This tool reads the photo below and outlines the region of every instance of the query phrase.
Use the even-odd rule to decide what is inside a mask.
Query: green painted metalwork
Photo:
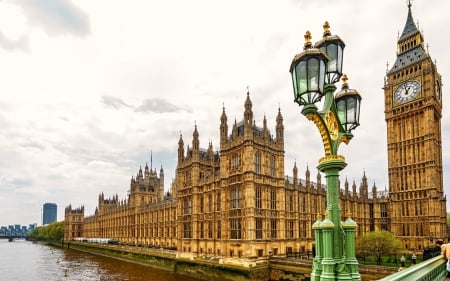
[[[441,255],[430,259],[423,262],[405,269],[381,279],[379,281],[416,281],[441,281],[446,280],[447,272],[446,266],[447,260]]]
[[[311,276],[311,281],[362,280],[358,270],[358,262],[355,255],[355,231],[357,224],[350,218],[351,214],[347,214],[347,220],[343,224],[339,204],[339,172],[346,167],[345,158],[338,154],[338,146],[343,142],[347,144],[353,136],[350,131],[359,125],[359,120],[355,120],[350,129],[345,129],[341,122],[347,122],[347,120],[341,121],[339,116],[347,116],[346,112],[339,111],[336,105],[335,93],[336,89],[335,83],[341,75],[340,71],[332,74],[334,78],[324,85],[324,92],[306,87],[305,80],[323,81],[324,72],[319,75],[319,71],[312,71],[316,76],[310,77],[303,73],[308,71],[297,71],[298,66],[308,65],[310,59],[317,60],[317,50],[311,48],[310,35],[307,31],[304,52],[295,56],[290,69],[293,80],[295,100],[302,108],[302,114],[316,125],[321,136],[325,154],[319,161],[318,169],[325,174],[327,190],[326,195],[327,206],[325,212],[325,219],[320,222],[320,215],[312,227],[315,234],[316,251]],[[356,119],[359,119],[359,107],[360,97],[356,90],[349,90],[346,82],[347,76],[343,75],[343,91],[348,91],[348,96],[352,95],[358,104],[356,108],[358,112]],[[325,45],[327,40],[331,40],[343,48],[344,44],[337,36],[329,37],[328,22],[324,26],[324,38],[321,42]],[[321,100],[320,96],[324,98],[322,110],[318,110],[316,102]],[[297,85],[303,85],[300,92]],[[311,99],[312,95],[316,99]]]

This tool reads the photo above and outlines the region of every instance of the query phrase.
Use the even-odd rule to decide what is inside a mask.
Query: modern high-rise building
[[[43,219],[42,224],[45,225],[56,221],[57,219],[57,205],[54,203],[44,203],[43,206]]]

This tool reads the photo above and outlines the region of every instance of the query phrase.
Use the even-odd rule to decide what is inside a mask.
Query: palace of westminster
[[[229,127],[227,115],[224,107],[220,117],[220,149],[214,152],[211,142],[207,148],[200,148],[198,126],[193,129],[192,143],[186,146],[182,135],[178,141],[178,155],[176,173],[169,192],[165,192],[163,167],[159,171],[147,165],[131,178],[129,194],[126,199],[119,199],[117,195],[107,198],[101,192],[94,215],[84,217],[84,207],[73,208],[70,204],[65,210],[65,240],[81,237],[113,238],[127,244],[177,249],[180,255],[206,255],[228,257],[256,257],[312,251],[314,246],[313,224],[326,208],[326,187],[320,173],[311,176],[308,167],[302,180],[295,163],[290,176],[285,175],[284,127],[282,114],[278,108],[274,135],[269,131],[265,116],[262,126],[257,126],[254,121],[250,96],[247,92],[242,120]],[[430,245],[432,240],[439,238],[447,240],[446,211],[446,199],[443,189],[443,177],[441,127],[442,98],[441,93],[441,78],[432,59],[424,47],[424,39],[413,20],[409,4],[405,27],[398,39],[396,60],[386,75],[384,84],[385,114],[387,129],[388,174],[389,190],[379,191],[375,185],[369,187],[365,173],[359,186],[346,180],[339,190],[341,214],[349,214],[358,225],[356,235],[360,236],[370,231],[387,230],[402,241],[404,248],[419,250]]]

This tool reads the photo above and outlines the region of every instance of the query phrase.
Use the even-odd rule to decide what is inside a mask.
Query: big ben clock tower
[[[422,249],[434,244],[433,240],[446,237],[446,201],[443,189],[443,175],[441,129],[442,98],[441,93],[441,77],[437,70],[436,65],[425,48],[423,36],[414,22],[411,11],[411,6],[409,2],[406,24],[397,42],[397,54],[396,61],[387,73],[384,86],[385,106],[385,116],[387,127],[388,171],[389,183],[389,195],[391,203],[389,208],[390,230],[394,235],[401,239],[405,248],[412,249]]]

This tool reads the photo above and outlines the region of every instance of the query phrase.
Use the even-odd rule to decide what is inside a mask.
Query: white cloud
[[[40,26],[50,35],[61,35],[66,33],[81,36],[85,36],[90,33],[90,22],[87,14],[70,0],[17,0],[16,2],[22,9],[28,20],[29,24],[34,26],[36,25]]]
[[[153,151],[153,168],[163,166],[168,189],[174,176],[178,138],[182,133],[185,145],[191,144],[194,125],[198,126],[201,147],[206,147],[210,141],[218,149],[220,116],[225,105],[229,126],[242,119],[248,85],[257,126],[261,126],[264,115],[273,134],[279,107],[284,118],[286,159],[285,174],[291,176],[295,160],[301,176],[308,166],[315,178],[317,161],[324,154],[320,136],[313,123],[306,120],[293,100],[289,68],[292,57],[302,49],[304,31],[311,30],[314,42],[321,37],[323,21],[328,20],[332,31],[345,40],[344,70],[349,76],[350,87],[357,89],[363,97],[361,123],[349,145],[341,145],[340,150],[349,165],[341,172],[342,178],[359,183],[364,170],[371,186],[374,181],[381,191],[387,184],[386,127],[384,117],[383,79],[387,62],[394,63],[397,31],[403,29],[407,13],[406,4],[385,0],[376,3],[378,10],[369,1],[229,1],[221,2],[201,0],[138,1],[134,2],[89,0],[69,1],[58,0],[20,1],[0,1],[0,78],[0,143],[0,185],[10,191],[0,197],[1,210],[10,210],[11,216],[0,218],[0,225],[39,222],[41,206],[45,201],[58,203],[59,219],[63,218],[64,207],[70,203],[74,206],[85,205],[88,213],[92,213],[97,203],[97,195],[103,191],[107,197],[118,192],[120,199],[126,195],[130,179],[145,162],[150,163],[150,150]],[[413,17],[419,21],[432,56],[437,59],[444,86],[450,78],[449,54],[439,28],[450,23],[448,18],[437,16],[436,7],[443,10],[450,5],[445,1],[440,0],[432,5],[418,1],[413,4]],[[450,119],[444,108],[442,123],[444,170],[444,181],[448,178]],[[33,194],[26,207],[20,205],[24,191]],[[444,105],[449,99],[444,89]],[[9,52],[12,50],[28,50],[28,52]]]
[[[119,98],[108,96],[102,96],[101,99],[102,103],[104,103],[106,107],[111,107],[115,109],[119,109],[123,107],[131,107]]]
[[[17,39],[13,39],[7,38],[1,31],[0,34],[0,46],[5,49],[8,50],[19,50],[27,52],[29,51],[29,41],[28,36],[24,35],[21,37]]]

